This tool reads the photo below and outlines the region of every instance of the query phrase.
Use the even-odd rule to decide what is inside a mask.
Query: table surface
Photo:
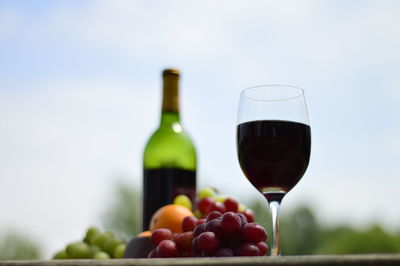
[[[46,266],[91,266],[95,265],[104,266],[108,265],[113,266],[148,265],[214,265],[218,266],[227,265],[277,265],[281,266],[292,265],[321,265],[325,266],[332,265],[392,265],[400,265],[400,254],[369,254],[367,255],[340,255],[296,256],[268,257],[241,257],[219,258],[180,258],[158,259],[122,259],[100,260],[36,260],[28,261],[24,260],[18,261],[0,261],[0,266],[37,266],[41,265]]]

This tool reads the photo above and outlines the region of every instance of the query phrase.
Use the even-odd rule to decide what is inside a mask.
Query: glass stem
[[[273,235],[271,252],[271,256],[279,256],[281,255],[280,244],[279,225],[279,218],[280,202],[276,201],[271,201],[269,204],[271,210],[272,216],[272,223]]]

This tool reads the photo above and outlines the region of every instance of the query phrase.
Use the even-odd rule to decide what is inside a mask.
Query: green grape
[[[246,210],[247,209],[248,209],[246,205],[245,207],[245,205],[240,203],[238,208],[238,212],[242,212]]]
[[[108,238],[104,243],[103,247],[102,245],[102,250],[106,252],[112,257],[115,249],[120,243],[121,242],[114,238]]]
[[[197,208],[194,212],[195,217],[199,219],[202,217],[202,214]]]
[[[101,252],[97,252],[93,257],[93,259],[110,259],[110,257],[107,253],[100,251]]]
[[[228,197],[226,196],[217,195],[212,198],[217,202],[223,203]]]
[[[90,258],[90,248],[88,244],[84,242],[77,242],[67,245],[66,250],[67,255],[71,258],[76,259]]]
[[[107,239],[107,235],[105,234],[99,234],[95,236],[94,237],[92,241],[92,245],[95,245],[101,248],[103,248],[104,244],[105,243]]]
[[[173,204],[175,204],[183,206],[189,209],[190,210],[192,210],[192,203],[190,199],[190,198],[183,194],[179,194],[181,195],[176,196],[174,200],[173,199]]]
[[[126,245],[122,243],[122,244],[117,245],[117,246],[114,251],[113,256],[115,258],[123,258],[124,256],[125,251],[126,247]]]
[[[216,193],[215,189],[214,189],[210,187],[206,187],[202,189],[198,192],[197,197],[198,199],[202,199],[208,197],[213,197]]]
[[[53,259],[67,259],[69,258],[67,252],[64,250],[62,250],[58,252],[53,256]]]
[[[84,242],[89,243],[87,244],[92,244],[93,240],[97,235],[101,234],[100,230],[97,227],[93,226],[88,229],[84,238]]]
[[[96,253],[97,253],[101,251],[101,248],[95,245],[91,245],[93,246],[90,246],[90,254],[92,258]]]
[[[110,231],[105,231],[104,234],[107,238],[113,238],[114,240],[115,237],[114,233]]]

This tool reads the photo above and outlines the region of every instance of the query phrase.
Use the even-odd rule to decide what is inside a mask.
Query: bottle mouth
[[[174,68],[171,68],[167,69],[163,70],[162,76],[163,74],[163,76],[172,75],[178,76],[180,75],[180,71],[178,69]]]

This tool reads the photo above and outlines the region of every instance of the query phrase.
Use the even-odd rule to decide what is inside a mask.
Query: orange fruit
[[[144,231],[138,234],[137,236],[140,237],[150,237],[152,233],[149,229],[148,231]]]
[[[155,212],[150,222],[150,230],[153,231],[159,228],[166,228],[171,230],[172,232],[179,233],[183,232],[182,229],[182,222],[185,217],[194,215],[191,210],[187,208],[180,205],[175,204],[171,204],[162,207]]]

